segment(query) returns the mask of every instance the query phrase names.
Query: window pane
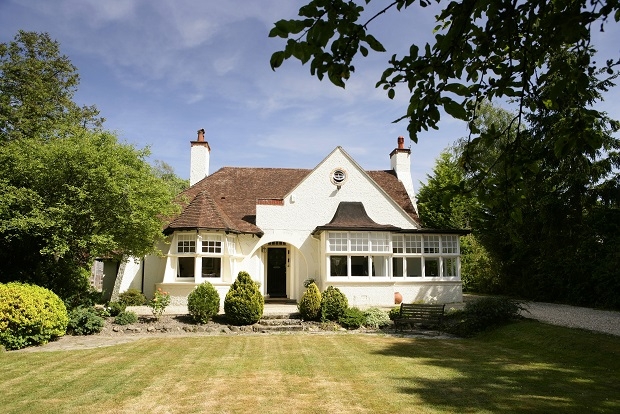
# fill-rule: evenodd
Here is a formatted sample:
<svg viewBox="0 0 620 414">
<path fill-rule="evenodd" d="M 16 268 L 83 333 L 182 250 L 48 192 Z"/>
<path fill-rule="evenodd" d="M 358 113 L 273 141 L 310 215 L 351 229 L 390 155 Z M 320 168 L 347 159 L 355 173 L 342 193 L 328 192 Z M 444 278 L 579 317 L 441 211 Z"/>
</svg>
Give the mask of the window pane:
<svg viewBox="0 0 620 414">
<path fill-rule="evenodd" d="M 351 276 L 368 276 L 368 256 L 351 256 Z"/>
<path fill-rule="evenodd" d="M 330 276 L 347 276 L 347 256 L 330 256 Z"/>
<path fill-rule="evenodd" d="M 388 276 L 387 269 L 387 257 L 383 256 L 372 256 L 372 276 L 384 277 Z"/>
<path fill-rule="evenodd" d="M 393 277 L 403 277 L 404 273 L 403 262 L 404 258 L 392 258 L 392 263 Z"/>
<path fill-rule="evenodd" d="M 221 274 L 221 258 L 217 257 L 202 257 L 202 277 L 219 278 Z"/>
<path fill-rule="evenodd" d="M 203 239 L 202 244 L 202 252 L 205 253 L 212 253 L 221 254 L 222 252 L 222 244 L 221 240 L 218 240 L 211 237 L 207 238 L 209 239 Z"/>
<path fill-rule="evenodd" d="M 445 258 L 444 261 L 443 272 L 444 272 L 443 276 L 458 276 L 457 272 L 458 268 L 458 259 L 456 258 Z"/>
<path fill-rule="evenodd" d="M 425 259 L 425 276 L 439 276 L 439 259 L 437 258 L 429 258 Z"/>
<path fill-rule="evenodd" d="M 404 253 L 403 236 L 401 235 L 395 235 L 393 236 L 392 237 L 392 249 L 393 253 Z"/>
<path fill-rule="evenodd" d="M 417 257 L 408 257 L 410 258 L 406 258 L 407 274 L 408 277 L 421 277 L 422 273 L 421 258 Z"/>
<path fill-rule="evenodd" d="M 328 251 L 333 252 L 343 252 L 347 251 L 347 233 L 333 232 L 328 233 Z"/>
<path fill-rule="evenodd" d="M 350 243 L 351 243 L 350 247 L 351 251 L 360 252 L 364 252 L 369 250 L 369 240 L 368 233 L 362 232 L 352 232 L 350 238 Z"/>
<path fill-rule="evenodd" d="M 379 234 L 371 234 L 370 238 L 371 242 L 371 250 L 374 252 L 389 252 L 389 236 L 386 234 L 377 233 Z"/>
<path fill-rule="evenodd" d="M 424 238 L 424 253 L 437 254 L 439 253 L 440 237 L 439 235 L 426 235 Z"/>
<path fill-rule="evenodd" d="M 444 253 L 453 254 L 457 254 L 458 252 L 458 239 L 456 235 L 443 235 L 442 238 L 442 252 Z"/>
<path fill-rule="evenodd" d="M 422 237 L 418 235 L 405 235 L 404 237 L 405 249 L 405 253 L 412 253 L 417 254 L 421 253 L 422 239 Z"/>
<path fill-rule="evenodd" d="M 177 253 L 194 253 L 196 244 L 195 237 L 194 235 L 178 235 L 177 249 Z"/>
<path fill-rule="evenodd" d="M 178 257 L 177 277 L 189 277 L 194 278 L 195 261 L 195 257 Z"/>
</svg>

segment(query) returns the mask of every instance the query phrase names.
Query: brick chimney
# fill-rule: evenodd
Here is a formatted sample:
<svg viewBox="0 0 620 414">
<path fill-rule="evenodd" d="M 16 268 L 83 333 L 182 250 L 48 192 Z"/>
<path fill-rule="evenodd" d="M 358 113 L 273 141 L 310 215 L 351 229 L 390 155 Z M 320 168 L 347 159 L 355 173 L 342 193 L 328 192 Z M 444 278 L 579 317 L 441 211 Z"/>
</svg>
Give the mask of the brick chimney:
<svg viewBox="0 0 620 414">
<path fill-rule="evenodd" d="M 390 164 L 391 168 L 395 173 L 397 177 L 403 184 L 417 212 L 417 206 L 411 173 L 411 161 L 410 156 L 412 151 L 404 146 L 405 137 L 399 136 L 397 140 L 397 148 L 390 153 Z"/>
<path fill-rule="evenodd" d="M 191 146 L 190 165 L 190 186 L 192 186 L 209 175 L 210 148 L 208 143 L 205 139 L 205 129 L 201 129 L 197 131 L 197 140 L 193 141 L 190 141 Z"/>
</svg>

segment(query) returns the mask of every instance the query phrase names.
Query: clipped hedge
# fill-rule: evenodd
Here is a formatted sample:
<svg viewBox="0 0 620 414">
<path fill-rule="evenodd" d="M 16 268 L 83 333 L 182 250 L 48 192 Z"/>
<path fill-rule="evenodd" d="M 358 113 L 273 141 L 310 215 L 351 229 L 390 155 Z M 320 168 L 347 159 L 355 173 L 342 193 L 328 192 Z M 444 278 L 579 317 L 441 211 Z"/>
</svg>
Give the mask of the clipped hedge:
<svg viewBox="0 0 620 414">
<path fill-rule="evenodd" d="M 321 297 L 321 319 L 324 321 L 334 321 L 338 322 L 341 316 L 343 316 L 348 307 L 348 301 L 346 297 L 337 287 L 329 286 L 323 293 Z"/>
<path fill-rule="evenodd" d="M 246 272 L 242 271 L 238 275 L 237 279 L 233 283 L 225 297 L 224 306 L 225 315 L 230 322 L 235 325 L 249 325 L 258 322 L 263 315 L 264 307 L 264 298 L 259 289 L 259 285 L 251 279 L 250 275 Z"/>
<path fill-rule="evenodd" d="M 498 297 L 485 297 L 466 303 L 462 311 L 453 312 L 448 317 L 449 322 L 446 331 L 459 336 L 466 337 L 471 337 L 483 331 L 491 329 L 521 318 L 521 311 L 525 310 L 519 302 L 508 298 Z"/>
<path fill-rule="evenodd" d="M 68 317 L 65 305 L 61 299 L 51 291 L 43 287 L 15 282 L 0 285 L 0 344 L 7 349 L 18 349 L 33 345 L 44 344 L 55 338 L 65 334 L 68 322 Z"/>
<path fill-rule="evenodd" d="M 213 285 L 209 282 L 204 282 L 191 292 L 188 297 L 188 312 L 196 322 L 203 323 L 207 323 L 211 318 L 219 313 L 220 305 L 220 299 L 219 294 Z"/>
<path fill-rule="evenodd" d="M 314 282 L 311 282 L 302 296 L 297 306 L 300 313 L 303 319 L 308 321 L 319 320 L 321 316 L 321 294 L 317 286 Z"/>
</svg>

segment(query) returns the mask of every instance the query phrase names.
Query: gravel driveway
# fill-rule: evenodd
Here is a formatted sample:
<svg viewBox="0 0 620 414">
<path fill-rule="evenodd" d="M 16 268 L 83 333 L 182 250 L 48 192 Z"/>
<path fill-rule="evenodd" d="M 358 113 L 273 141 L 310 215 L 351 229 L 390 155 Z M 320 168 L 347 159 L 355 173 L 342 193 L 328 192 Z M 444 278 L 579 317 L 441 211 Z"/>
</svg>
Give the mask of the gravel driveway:
<svg viewBox="0 0 620 414">
<path fill-rule="evenodd" d="M 524 317 L 538 320 L 542 322 L 574 328 L 578 328 L 620 336 L 620 312 L 614 311 L 608 311 L 565 305 L 535 302 L 525 302 L 524 306 L 529 312 L 522 312 Z"/>
</svg>

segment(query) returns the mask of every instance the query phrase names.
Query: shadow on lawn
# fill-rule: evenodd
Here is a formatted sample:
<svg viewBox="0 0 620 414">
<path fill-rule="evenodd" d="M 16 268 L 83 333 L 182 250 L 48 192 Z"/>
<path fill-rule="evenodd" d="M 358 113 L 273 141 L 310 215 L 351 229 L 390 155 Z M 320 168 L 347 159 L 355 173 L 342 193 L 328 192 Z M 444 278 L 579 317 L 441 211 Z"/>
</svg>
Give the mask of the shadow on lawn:
<svg viewBox="0 0 620 414">
<path fill-rule="evenodd" d="M 509 413 L 542 412 L 582 413 L 587 412 L 620 412 L 620 395 L 617 390 L 620 379 L 620 339 L 612 337 L 530 322 L 519 322 L 473 339 L 441 341 L 414 340 L 396 343 L 377 353 L 404 358 L 402 369 L 391 379 L 400 384 L 407 384 L 400 387 L 401 392 L 415 396 L 430 406 L 449 412 L 472 412 L 483 411 Z"/>
</svg>

